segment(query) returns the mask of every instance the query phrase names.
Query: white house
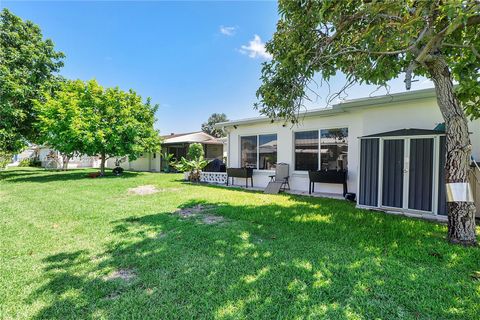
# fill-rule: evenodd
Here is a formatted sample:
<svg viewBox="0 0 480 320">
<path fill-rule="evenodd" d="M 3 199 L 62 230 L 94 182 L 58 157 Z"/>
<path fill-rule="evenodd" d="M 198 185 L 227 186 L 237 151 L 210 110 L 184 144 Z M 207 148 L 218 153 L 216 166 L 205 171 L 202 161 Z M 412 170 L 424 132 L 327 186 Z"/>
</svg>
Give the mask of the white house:
<svg viewBox="0 0 480 320">
<path fill-rule="evenodd" d="M 13 162 L 10 166 L 17 166 L 22 160 L 32 158 L 39 160 L 41 162 L 41 166 L 44 167 L 53 169 L 56 168 L 62 168 L 63 164 L 63 160 L 61 154 L 57 150 L 53 149 L 46 145 L 35 145 L 31 144 L 27 148 L 20 153 L 14 156 Z M 97 168 L 100 166 L 100 162 L 99 157 L 94 156 L 78 155 L 80 156 L 75 156 L 70 159 L 68 165 L 68 169 L 81 168 Z"/>
<path fill-rule="evenodd" d="M 437 126 L 443 122 L 433 89 L 351 100 L 337 104 L 330 108 L 310 110 L 300 114 L 300 122 L 296 126 L 281 120 L 273 121 L 265 117 L 252 118 L 221 123 L 216 125 L 228 131 L 228 158 L 227 167 L 232 168 L 253 167 L 253 185 L 264 189 L 269 182 L 276 163 L 288 163 L 290 168 L 290 186 L 292 190 L 309 191 L 309 171 L 323 170 L 338 171 L 347 170 L 347 181 L 348 192 L 356 193 L 358 206 L 426 212 L 433 214 L 444 214 L 445 191 L 442 182 L 444 134 Z M 480 121 L 469 122 L 474 159 L 480 162 Z M 330 194 L 343 194 L 343 186 L 339 184 L 317 183 L 314 191 Z M 245 179 L 234 179 L 240 185 L 245 185 Z M 422 168 L 423 163 L 429 164 Z"/>
</svg>

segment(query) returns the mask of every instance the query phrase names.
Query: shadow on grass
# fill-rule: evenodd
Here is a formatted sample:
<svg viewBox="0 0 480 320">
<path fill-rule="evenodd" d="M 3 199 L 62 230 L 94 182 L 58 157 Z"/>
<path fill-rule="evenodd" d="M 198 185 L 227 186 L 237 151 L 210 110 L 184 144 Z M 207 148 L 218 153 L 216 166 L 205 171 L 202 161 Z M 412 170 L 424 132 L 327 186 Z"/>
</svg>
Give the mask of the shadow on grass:
<svg viewBox="0 0 480 320">
<path fill-rule="evenodd" d="M 222 184 L 216 184 L 205 182 L 193 182 L 187 181 L 183 179 L 177 179 L 176 182 L 179 182 L 185 185 L 207 187 L 215 189 L 228 190 L 245 192 L 258 193 L 264 193 L 263 188 L 262 190 L 256 189 L 251 188 L 250 186 L 246 189 L 244 185 L 232 185 L 230 184 L 229 186 Z M 284 192 L 280 192 L 279 194 L 293 195 Z"/>
<path fill-rule="evenodd" d="M 19 169 L 1 170 L 0 173 L 0 180 L 12 178 L 10 177 L 24 177 L 34 175 L 38 175 L 40 171 L 41 172 L 43 172 L 39 169 L 35 169 L 31 168 L 33 169 Z"/>
<path fill-rule="evenodd" d="M 0 179 L 6 182 L 14 183 L 21 182 L 27 182 L 46 183 L 56 181 L 64 181 L 84 179 L 93 179 L 88 176 L 88 174 L 94 172 L 98 172 L 98 169 L 87 168 L 89 169 L 71 169 L 67 171 L 38 169 L 36 170 L 15 170 L 0 172 Z M 105 176 L 97 179 L 119 179 L 135 177 L 139 174 L 138 172 L 126 171 L 119 176 L 115 176 L 109 169 Z"/>
<path fill-rule="evenodd" d="M 45 307 L 35 317 L 39 319 L 94 318 L 210 319 L 265 318 L 298 318 L 311 317 L 340 319 L 363 318 L 453 318 L 464 319 L 473 318 L 480 310 L 476 302 L 478 286 L 468 276 L 477 267 L 480 256 L 479 248 L 463 248 L 449 245 L 443 240 L 445 227 L 419 221 L 356 210 L 347 202 L 328 199 L 302 199 L 289 206 L 274 204 L 248 205 L 234 205 L 224 202 L 187 201 L 179 208 L 188 208 L 200 205 L 214 208 L 214 213 L 226 219 L 221 223 L 209 225 L 198 219 L 202 213 L 188 219 L 166 212 L 119 220 L 112 223 L 112 241 L 107 244 L 103 253 L 94 256 L 84 251 L 63 252 L 43 259 L 47 282 L 27 299 L 29 303 L 44 303 Z M 108 278 L 114 270 L 135 275 L 126 280 Z"/>
</svg>

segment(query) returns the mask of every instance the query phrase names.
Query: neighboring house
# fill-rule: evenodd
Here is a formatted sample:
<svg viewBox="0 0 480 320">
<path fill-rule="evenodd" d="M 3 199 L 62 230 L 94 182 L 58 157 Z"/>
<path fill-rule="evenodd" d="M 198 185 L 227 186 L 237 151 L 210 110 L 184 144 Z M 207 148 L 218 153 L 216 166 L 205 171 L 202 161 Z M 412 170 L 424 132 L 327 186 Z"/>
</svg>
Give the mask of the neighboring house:
<svg viewBox="0 0 480 320">
<path fill-rule="evenodd" d="M 232 168 L 247 167 L 254 168 L 253 180 L 256 187 L 265 188 L 269 181 L 276 163 L 286 163 L 290 165 L 290 185 L 293 190 L 309 191 L 309 170 L 348 170 L 347 177 L 348 192 L 357 193 L 357 206 L 435 214 L 446 214 L 445 203 L 445 189 L 443 169 L 445 153 L 445 133 L 438 124 L 443 122 L 433 88 L 417 91 L 346 101 L 324 109 L 309 110 L 299 115 L 300 124 L 294 125 L 278 120 L 273 122 L 265 117 L 261 117 L 220 123 L 216 126 L 227 131 L 228 147 L 227 166 Z M 469 123 L 474 159 L 480 161 L 480 119 Z M 315 192 L 342 194 L 342 185 L 317 183 Z M 245 179 L 234 179 L 237 184 L 244 185 Z"/>
<path fill-rule="evenodd" d="M 24 150 L 21 153 L 14 156 L 12 166 L 17 166 L 21 160 L 30 158 L 34 158 L 38 159 L 41 163 L 41 167 L 56 168 L 62 168 L 63 164 L 63 160 L 61 154 L 57 151 L 49 147 L 44 145 L 40 145 L 40 146 L 32 144 L 30 145 Z M 75 156 L 69 160 L 68 169 L 79 168 L 96 168 L 100 166 L 100 162 L 98 157 L 94 157 L 84 155 L 80 156 Z"/>
<path fill-rule="evenodd" d="M 124 157 L 119 166 L 126 170 L 136 171 L 140 171 L 161 172 L 161 158 L 159 152 L 149 153 L 151 152 L 146 152 L 140 154 L 135 161 L 129 161 L 128 157 Z M 116 162 L 117 158 L 109 158 L 106 162 L 106 168 L 116 168 Z"/>
<path fill-rule="evenodd" d="M 189 145 L 193 143 L 201 143 L 204 148 L 205 158 L 208 160 L 219 159 L 223 159 L 223 150 L 224 140 L 216 138 L 204 132 L 200 131 L 198 132 L 184 133 L 178 134 L 172 133 L 168 135 L 161 136 L 162 140 L 162 154 L 166 152 L 174 155 L 174 158 L 179 159 L 182 157 L 186 157 Z"/>
<path fill-rule="evenodd" d="M 222 160 L 224 156 L 224 145 L 227 139 L 218 139 L 206 133 L 200 131 L 198 132 L 184 133 L 178 134 L 172 133 L 168 135 L 161 136 L 162 140 L 161 152 L 141 154 L 137 159 L 131 162 L 127 160 L 121 163 L 121 167 L 127 170 L 138 171 L 149 171 L 158 172 L 163 170 L 165 164 L 163 163 L 161 155 L 166 153 L 173 154 L 174 159 L 179 159 L 182 157 L 186 157 L 189 145 L 193 143 L 200 143 L 204 146 L 205 158 L 208 160 L 218 159 Z M 107 167 L 111 168 L 115 167 L 115 159 L 112 158 L 107 161 Z"/>
</svg>

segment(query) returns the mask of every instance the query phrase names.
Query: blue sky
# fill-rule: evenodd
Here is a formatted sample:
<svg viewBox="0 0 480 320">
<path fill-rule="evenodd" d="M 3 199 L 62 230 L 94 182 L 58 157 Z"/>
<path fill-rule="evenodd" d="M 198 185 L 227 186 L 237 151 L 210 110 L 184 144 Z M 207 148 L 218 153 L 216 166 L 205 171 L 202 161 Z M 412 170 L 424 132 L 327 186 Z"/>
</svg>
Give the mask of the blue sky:
<svg viewBox="0 0 480 320">
<path fill-rule="evenodd" d="M 132 88 L 144 97 L 151 97 L 153 102 L 160 105 L 156 127 L 164 134 L 199 130 L 201 125 L 212 112 L 224 112 L 231 120 L 259 115 L 253 108 L 256 90 L 260 84 L 259 79 L 262 62 L 270 57 L 264 52 L 263 43 L 272 37 L 278 16 L 276 2 L 186 2 L 84 1 L 80 2 L 66 1 L 44 1 L 19 2 L 0 0 L 0 8 L 6 7 L 21 18 L 31 20 L 40 26 L 45 37 L 53 39 L 57 49 L 66 53 L 65 66 L 60 73 L 68 78 L 86 80 L 94 78 L 104 86 L 118 86 L 123 89 Z M 349 98 L 368 96 L 375 88 L 357 86 L 349 90 Z M 312 107 L 324 107 L 327 87 L 320 87 L 319 91 L 321 98 L 311 103 Z M 400 79 L 392 82 L 391 92 L 404 91 L 403 83 Z M 413 84 L 412 89 L 426 88 L 432 85 L 423 80 Z M 343 85 L 343 77 L 339 76 L 332 83 L 333 90 Z M 382 90 L 374 94 L 382 94 Z"/>
</svg>

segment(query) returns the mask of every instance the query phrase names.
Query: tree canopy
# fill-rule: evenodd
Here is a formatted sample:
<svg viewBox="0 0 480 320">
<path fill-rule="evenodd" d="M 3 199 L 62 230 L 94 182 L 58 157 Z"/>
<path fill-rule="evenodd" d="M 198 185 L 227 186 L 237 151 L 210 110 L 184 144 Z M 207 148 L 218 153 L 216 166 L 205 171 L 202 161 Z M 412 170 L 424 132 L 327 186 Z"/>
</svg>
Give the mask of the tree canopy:
<svg viewBox="0 0 480 320">
<path fill-rule="evenodd" d="M 62 58 L 64 57 L 63 53 L 55 51 L 53 41 L 43 38 L 40 28 L 30 21 L 23 21 L 5 8 L 0 12 L 0 150 L 14 153 L 22 149 L 27 141 L 34 141 L 38 135 L 33 122 L 37 119 L 33 107 L 33 100 L 42 98 L 44 92 L 49 90 L 56 81 L 56 74 L 63 65 Z"/>
<path fill-rule="evenodd" d="M 193 143 L 188 146 L 187 157 L 187 159 L 190 160 L 199 159 L 204 157 L 204 149 L 202 144 L 200 143 Z"/>
<path fill-rule="evenodd" d="M 65 82 L 60 89 L 46 98 L 45 102 L 38 102 L 36 108 L 39 112 L 40 124 L 43 140 L 60 151 L 66 153 L 71 153 L 75 152 L 92 156 L 101 155 L 101 172 L 104 173 L 105 161 L 111 157 L 121 157 L 128 156 L 129 160 L 134 160 L 142 153 L 159 150 L 160 144 L 158 133 L 154 128 L 155 115 L 158 105 L 151 105 L 150 100 L 143 102 L 141 97 L 132 90 L 126 92 L 116 88 L 103 88 L 94 79 L 85 83 L 78 80 Z"/>
<path fill-rule="evenodd" d="M 222 129 L 218 129 L 214 127 L 215 124 L 228 121 L 228 120 L 227 116 L 223 113 L 214 113 L 208 118 L 207 122 L 203 123 L 201 127 L 202 131 L 211 135 L 218 138 L 226 136 L 226 134 Z"/>
<path fill-rule="evenodd" d="M 456 95 L 469 115 L 476 118 L 480 117 L 479 97 L 480 93 L 479 70 L 480 52 L 480 3 L 474 0 L 428 1 L 402 0 L 376 1 L 350 0 L 346 1 L 307 1 L 303 2 L 280 0 L 279 5 L 280 18 L 273 39 L 266 44 L 267 51 L 273 55 L 273 60 L 264 64 L 262 74 L 262 84 L 257 93 L 260 101 L 256 106 L 261 113 L 271 117 L 297 121 L 296 116 L 308 96 L 309 86 L 317 75 L 327 81 L 339 72 L 345 73 L 347 80 L 346 89 L 351 83 L 369 84 L 385 86 L 389 80 L 399 77 L 402 73 L 406 73 L 406 85 L 410 88 L 412 74 L 425 76 L 431 78 L 426 64 L 437 56 L 441 56 L 450 68 L 453 78 L 457 82 Z"/>
<path fill-rule="evenodd" d="M 84 111 L 81 107 L 81 103 L 85 91 L 85 87 L 82 81 L 78 80 L 76 81 L 65 81 L 60 84 L 58 89 L 52 94 L 46 95 L 43 101 L 35 101 L 35 111 L 37 112 L 38 120 L 36 124 L 40 134 L 38 142 L 46 144 L 64 155 L 65 169 L 68 165 L 68 159 L 72 157 L 76 154 L 80 154 L 84 149 L 82 137 L 83 129 L 85 125 L 82 113 Z"/>
<path fill-rule="evenodd" d="M 280 17 L 273 39 L 266 44 L 267 51 L 272 54 L 273 59 L 262 66 L 262 84 L 257 92 L 258 102 L 255 106 L 260 112 L 274 119 L 280 118 L 294 123 L 298 122 L 298 114 L 309 96 L 310 86 L 317 76 L 327 82 L 339 72 L 346 75 L 347 83 L 341 92 L 354 83 L 387 86 L 387 82 L 404 74 L 407 90 L 411 87 L 412 77 L 416 75 L 425 76 L 433 81 L 437 97 L 437 103 L 446 125 L 446 148 L 445 179 L 447 186 L 461 187 L 467 194 L 469 187 L 469 165 L 471 161 L 471 142 L 469 136 L 467 115 L 474 119 L 480 117 L 480 53 L 480 1 L 472 0 L 427 1 L 409 0 L 394 0 L 376 1 L 366 0 L 322 1 L 299 1 L 279 0 Z M 451 242 L 469 245 L 476 244 L 475 207 L 474 202 L 448 199 L 448 238 Z M 454 80 L 459 84 L 454 87 Z"/>
</svg>

